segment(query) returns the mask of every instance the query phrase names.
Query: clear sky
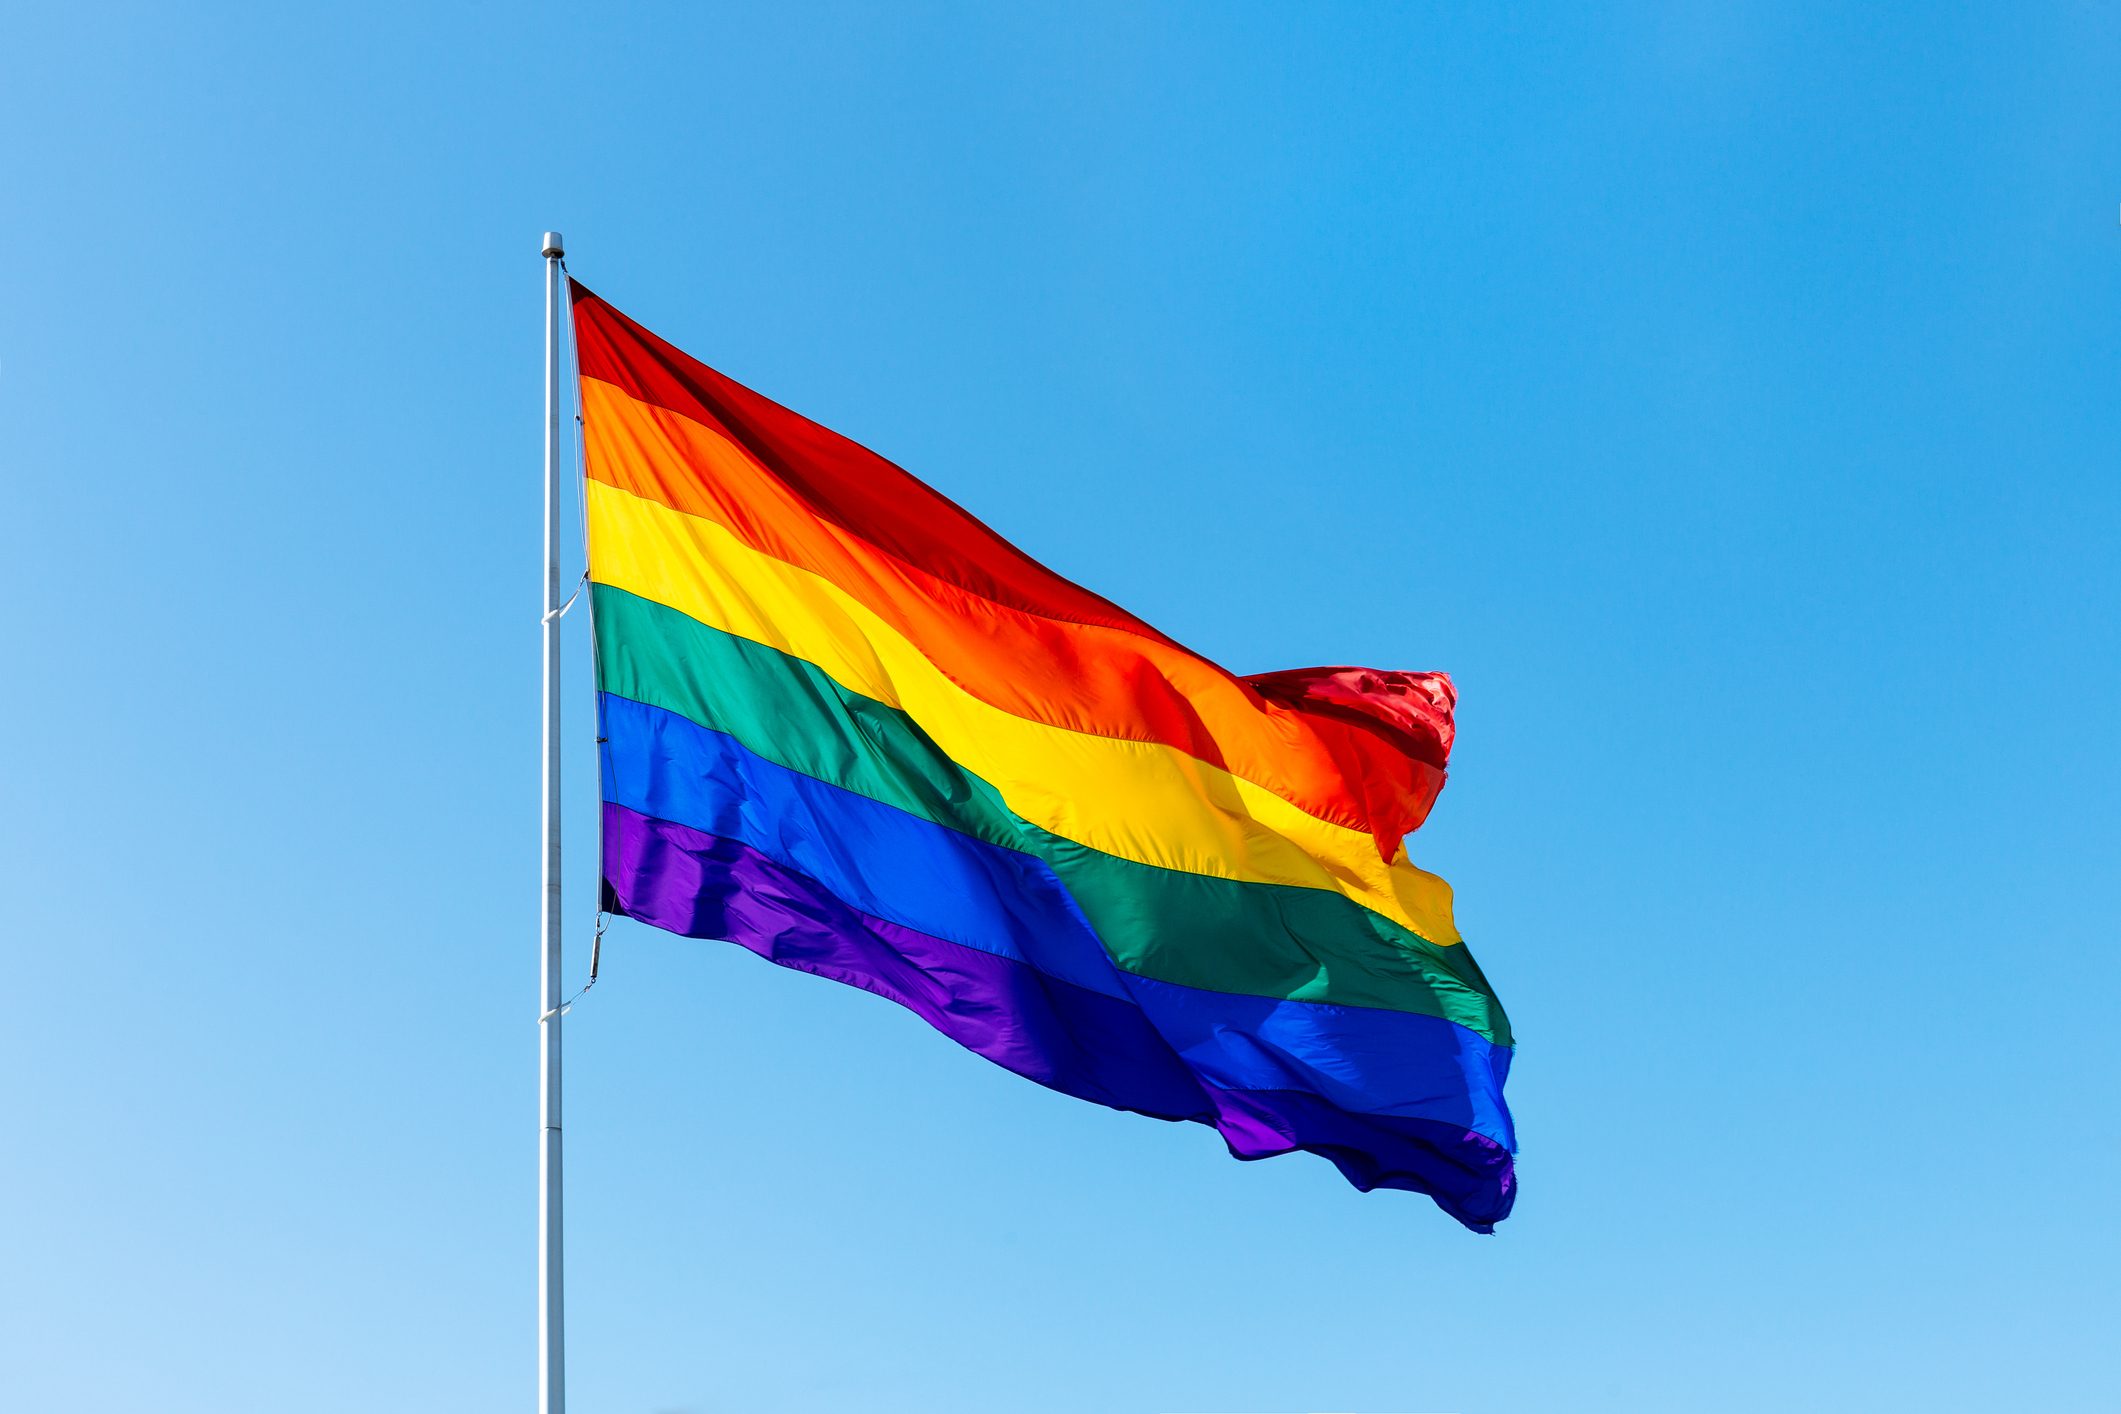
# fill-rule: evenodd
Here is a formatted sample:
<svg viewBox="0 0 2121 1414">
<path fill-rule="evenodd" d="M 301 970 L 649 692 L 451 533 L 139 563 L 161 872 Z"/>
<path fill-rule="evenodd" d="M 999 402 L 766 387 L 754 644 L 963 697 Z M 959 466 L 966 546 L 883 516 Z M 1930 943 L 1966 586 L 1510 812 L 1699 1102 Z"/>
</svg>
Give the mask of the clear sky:
<svg viewBox="0 0 2121 1414">
<path fill-rule="evenodd" d="M 2121 451 L 2121 15 L 2090 5 L 1134 6 L 609 7 L 16 4 L 0 45 L 0 467 L 7 493 L 0 857 L 8 907 L 0 1054 L 0 1405 L 25 1411 L 522 1411 L 532 1391 L 541 229 L 561 228 L 581 279 L 696 355 L 908 465 L 1042 558 L 1242 672 L 1335 661 L 1452 671 L 1463 694 L 1455 774 L 1414 853 L 1457 886 L 1462 924 L 1517 1023 L 1522 1200 L 1497 1237 L 1472 1237 L 1417 1197 L 1353 1193 L 1323 1160 L 1229 1161 L 1214 1135 L 1069 1101 L 984 1064 L 867 994 L 622 923 L 568 1032 L 573 1394 L 580 1411 L 2081 1410 L 2113 1408 L 2121 1261 L 2117 1104 Z M 575 924 L 589 919 L 589 718 L 580 621 L 570 620 Z"/>
</svg>

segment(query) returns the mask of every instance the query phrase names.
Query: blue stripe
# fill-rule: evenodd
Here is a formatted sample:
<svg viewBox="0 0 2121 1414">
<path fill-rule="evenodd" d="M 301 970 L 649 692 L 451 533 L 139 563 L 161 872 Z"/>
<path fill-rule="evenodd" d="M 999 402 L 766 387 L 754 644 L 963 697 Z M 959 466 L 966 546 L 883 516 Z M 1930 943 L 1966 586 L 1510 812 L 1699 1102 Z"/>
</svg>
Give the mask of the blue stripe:
<svg viewBox="0 0 2121 1414">
<path fill-rule="evenodd" d="M 1346 1111 L 1450 1122 L 1514 1148 L 1512 1126 L 1500 1095 L 1511 1054 L 1455 1022 L 1413 1013 L 1222 993 L 1146 978 L 1116 969 L 1060 881 L 1040 859 L 979 840 L 767 761 L 725 733 L 711 731 L 677 714 L 604 693 L 607 798 L 628 810 L 737 842 L 812 881 L 863 914 L 1014 961 L 1140 1008 L 1163 1043 L 1205 1081 L 1225 1090 L 1309 1092 Z"/>
</svg>

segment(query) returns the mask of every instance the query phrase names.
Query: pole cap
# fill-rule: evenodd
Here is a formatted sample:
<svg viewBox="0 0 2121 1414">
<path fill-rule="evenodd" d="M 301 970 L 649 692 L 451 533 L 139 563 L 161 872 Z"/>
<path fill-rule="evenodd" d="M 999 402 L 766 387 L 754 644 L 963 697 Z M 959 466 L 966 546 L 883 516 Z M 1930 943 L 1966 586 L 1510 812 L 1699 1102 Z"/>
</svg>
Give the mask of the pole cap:
<svg viewBox="0 0 2121 1414">
<path fill-rule="evenodd" d="M 555 231 L 546 231 L 543 235 L 543 242 L 542 253 L 546 258 L 558 258 L 564 256 L 564 244 L 562 235 Z"/>
</svg>

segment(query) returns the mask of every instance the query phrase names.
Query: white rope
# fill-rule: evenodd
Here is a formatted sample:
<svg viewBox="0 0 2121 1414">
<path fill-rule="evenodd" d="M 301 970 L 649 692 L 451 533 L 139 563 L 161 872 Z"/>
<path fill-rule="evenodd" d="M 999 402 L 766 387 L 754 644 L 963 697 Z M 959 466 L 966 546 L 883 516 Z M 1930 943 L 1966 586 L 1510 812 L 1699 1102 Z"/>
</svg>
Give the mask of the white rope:
<svg viewBox="0 0 2121 1414">
<path fill-rule="evenodd" d="M 585 569 L 574 590 L 563 604 L 543 615 L 541 619 L 541 624 L 549 623 L 565 616 L 579 597 L 583 588 L 588 582 L 589 572 Z"/>
<path fill-rule="evenodd" d="M 592 581 L 588 565 L 589 531 L 586 490 L 586 442 L 579 398 L 574 419 L 579 523 L 585 567 L 567 601 L 544 615 L 540 623 L 549 623 L 566 615 Z M 596 913 L 588 979 L 582 988 L 564 1002 L 538 1016 L 538 1025 L 566 1014 L 598 982 L 602 943 L 609 917 L 600 907 Z M 593 605 L 589 620 L 590 657 L 593 665 L 598 661 L 595 617 Z M 571 330 L 572 324 L 571 285 L 562 287 L 563 314 Z M 579 385 L 578 352 L 571 337 L 568 343 L 578 389 Z M 602 794 L 602 736 L 599 732 L 599 798 Z M 598 815 L 598 858 L 602 857 L 602 811 Z M 563 257 L 559 268 L 566 273 L 568 268 Z"/>
<path fill-rule="evenodd" d="M 584 567 L 582 585 L 589 585 L 593 566 L 587 510 L 587 466 L 586 425 L 580 395 L 579 340 L 571 336 L 567 342 L 577 388 L 575 422 L 575 447 L 577 466 L 577 496 Z M 606 744 L 602 695 L 597 693 L 595 710 L 597 745 L 597 797 L 603 800 Z M 594 985 L 598 975 L 602 939 L 609 919 L 600 906 L 596 917 L 587 987 Z M 587 625 L 590 659 L 594 675 L 600 672 L 601 657 L 593 595 Z M 600 864 L 604 857 L 604 813 L 600 808 L 596 817 L 596 854 Z M 574 331 L 571 278 L 562 290 L 568 327 Z M 563 257 L 560 269 L 568 269 Z"/>
</svg>

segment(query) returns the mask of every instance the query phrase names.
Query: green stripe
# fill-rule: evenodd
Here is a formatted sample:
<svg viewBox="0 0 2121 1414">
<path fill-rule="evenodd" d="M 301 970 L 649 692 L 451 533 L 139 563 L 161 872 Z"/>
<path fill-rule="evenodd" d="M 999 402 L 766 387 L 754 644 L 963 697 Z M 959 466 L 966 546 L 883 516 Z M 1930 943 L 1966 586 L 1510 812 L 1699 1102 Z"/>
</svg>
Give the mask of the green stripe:
<svg viewBox="0 0 2121 1414">
<path fill-rule="evenodd" d="M 959 831 L 1045 860 L 1068 889 L 1118 965 L 1138 975 L 1215 991 L 1405 1011 L 1452 1020 L 1501 1045 L 1511 1045 L 1508 1021 L 1465 945 L 1435 945 L 1335 892 L 1193 874 L 1120 859 L 1053 834 L 1016 816 L 993 787 L 956 764 L 903 712 L 845 689 L 811 663 L 709 627 L 675 610 L 607 585 L 592 587 L 599 689 L 667 710 L 725 734 L 775 763 Z"/>
</svg>

